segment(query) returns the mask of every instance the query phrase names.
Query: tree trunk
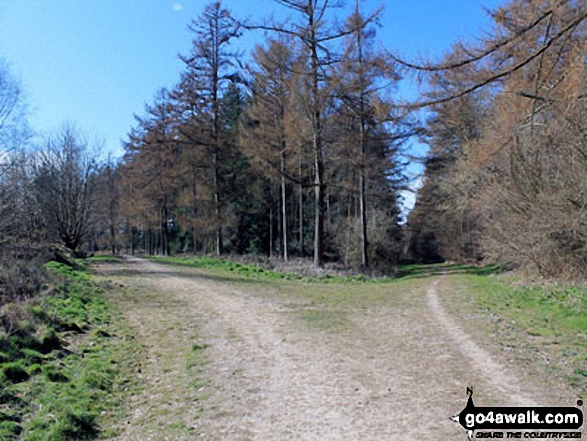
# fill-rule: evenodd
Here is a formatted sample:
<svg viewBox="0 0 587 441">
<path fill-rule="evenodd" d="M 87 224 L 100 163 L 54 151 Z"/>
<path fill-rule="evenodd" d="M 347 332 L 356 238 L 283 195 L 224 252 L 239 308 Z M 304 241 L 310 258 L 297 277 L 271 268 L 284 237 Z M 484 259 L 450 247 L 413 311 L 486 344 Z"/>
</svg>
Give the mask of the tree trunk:
<svg viewBox="0 0 587 441">
<path fill-rule="evenodd" d="M 299 182 L 298 186 L 299 200 L 299 233 L 300 255 L 302 257 L 304 257 L 304 220 L 303 216 L 304 214 L 304 210 L 303 203 L 304 205 L 303 191 L 303 187 L 302 182 L 303 176 L 302 147 L 300 142 L 299 173 Z"/>
<path fill-rule="evenodd" d="M 192 250 L 194 256 L 197 252 L 197 239 L 196 224 L 198 211 L 197 208 L 197 180 L 196 169 L 193 165 L 192 176 L 192 204 L 193 214 L 192 233 L 192 237 L 193 243 Z"/>
<path fill-rule="evenodd" d="M 365 186 L 365 178 L 362 171 L 359 178 L 360 200 L 360 213 L 361 235 L 361 251 L 362 265 L 365 269 L 369 267 L 368 249 L 367 228 L 366 203 Z"/>
<path fill-rule="evenodd" d="M 359 139 L 360 170 L 359 179 L 359 203 L 361 231 L 361 261 L 362 267 L 369 268 L 368 247 L 367 224 L 366 205 L 365 182 L 365 164 L 366 142 L 366 102 L 365 93 L 366 87 L 364 73 L 364 63 L 362 51 L 362 28 L 356 31 L 357 39 L 358 58 L 359 68 L 359 85 L 360 89 L 359 110 L 360 116 Z M 359 1 L 356 1 L 356 14 L 359 15 Z"/>
<path fill-rule="evenodd" d="M 115 226 L 113 222 L 111 222 L 110 225 L 110 241 L 111 247 L 110 245 L 111 250 L 111 254 L 114 255 L 116 254 L 116 243 Z"/>
<path fill-rule="evenodd" d="M 286 263 L 289 259 L 288 248 L 288 242 L 287 219 L 286 189 L 285 172 L 285 153 L 282 149 L 281 156 L 281 196 L 282 202 L 281 206 L 282 212 L 282 227 L 283 249 L 283 258 Z"/>
<path fill-rule="evenodd" d="M 212 65 L 212 79 L 213 129 L 213 169 L 214 176 L 213 179 L 215 212 L 216 234 L 216 255 L 221 257 L 222 251 L 222 231 L 220 207 L 219 172 L 218 156 L 220 148 L 219 127 L 220 105 L 218 93 L 219 85 L 219 57 L 220 59 L 219 49 L 220 43 L 216 40 L 214 42 Z M 219 24 L 217 20 L 214 23 L 215 29 L 214 36 L 218 39 L 219 31 Z"/>
<path fill-rule="evenodd" d="M 167 256 L 170 256 L 170 240 L 168 220 L 168 210 L 166 206 L 163 206 L 161 213 L 161 243 L 162 253 Z"/>
<path fill-rule="evenodd" d="M 308 0 L 307 6 L 309 15 L 309 19 L 311 59 L 312 94 L 313 136 L 314 166 L 315 164 L 315 226 L 314 249 L 314 265 L 317 267 L 323 267 L 324 263 L 325 241 L 324 233 L 325 207 L 325 193 L 324 170 L 321 121 L 321 117 L 319 81 L 319 69 L 318 46 L 316 34 L 316 25 L 314 22 L 314 7 L 313 0 Z"/>
<path fill-rule="evenodd" d="M 135 232 L 135 228 L 134 228 L 131 223 L 130 228 L 130 245 L 131 255 L 134 256 L 135 254 L 134 236 Z"/>
<path fill-rule="evenodd" d="M 221 257 L 222 251 L 222 230 L 220 210 L 220 200 L 218 178 L 218 166 L 217 153 L 213 153 L 213 171 L 214 175 L 213 179 L 214 195 L 215 224 L 216 234 L 216 255 Z"/>
<path fill-rule="evenodd" d="M 314 257 L 314 265 L 317 267 L 323 267 L 324 263 L 324 259 L 325 243 L 324 239 L 325 213 L 325 186 L 323 182 L 324 169 L 322 159 L 322 154 L 321 150 L 315 149 L 315 165 L 316 169 L 315 188 L 315 203 L 316 207 L 315 224 Z"/>
<path fill-rule="evenodd" d="M 270 195 L 269 200 L 270 198 L 269 211 L 269 258 L 273 257 L 274 241 L 274 237 L 273 214 L 273 195 L 272 184 L 269 184 L 270 188 Z"/>
</svg>

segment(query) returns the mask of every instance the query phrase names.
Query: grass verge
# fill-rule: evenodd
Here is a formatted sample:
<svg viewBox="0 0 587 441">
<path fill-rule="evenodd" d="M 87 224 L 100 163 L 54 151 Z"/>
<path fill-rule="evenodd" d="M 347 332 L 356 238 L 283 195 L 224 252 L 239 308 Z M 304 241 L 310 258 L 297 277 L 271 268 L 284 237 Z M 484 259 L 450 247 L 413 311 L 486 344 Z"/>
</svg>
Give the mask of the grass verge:
<svg viewBox="0 0 587 441">
<path fill-rule="evenodd" d="M 584 397 L 587 393 L 587 288 L 573 285 L 553 285 L 548 287 L 524 284 L 510 276 L 492 277 L 467 274 L 450 276 L 449 281 L 453 289 L 453 297 L 448 306 L 472 325 L 483 328 L 495 336 L 502 347 L 515 351 L 525 364 L 541 365 L 546 369 L 551 377 L 564 379 L 568 385 Z"/>
<path fill-rule="evenodd" d="M 485 276 L 501 272 L 504 269 L 498 264 L 494 264 L 483 266 L 478 266 L 462 264 L 456 264 L 442 263 L 438 264 L 412 264 L 400 265 L 395 276 L 399 278 L 422 277 L 445 274 L 469 274 L 481 276 Z"/>
<path fill-rule="evenodd" d="M 254 264 L 250 265 L 237 263 L 225 259 L 206 257 L 176 257 L 146 256 L 147 259 L 161 263 L 185 266 L 219 272 L 224 274 L 229 273 L 245 278 L 260 280 L 295 280 L 304 282 L 321 283 L 379 283 L 392 280 L 386 277 L 375 279 L 371 279 L 361 274 L 349 276 L 337 276 L 326 274 L 319 276 L 303 276 L 299 274 L 273 271 Z"/>
<path fill-rule="evenodd" d="M 186 297 L 169 285 L 140 271 L 127 262 L 121 265 L 111 262 L 96 267 L 96 281 L 106 280 L 122 289 L 106 292 L 106 298 L 124 313 L 126 323 L 132 330 L 134 337 L 144 350 L 144 357 L 135 371 L 139 389 L 131 399 L 132 412 L 120 426 L 120 439 L 146 439 L 159 440 L 168 439 L 175 440 L 194 439 L 199 436 L 199 421 L 209 394 L 208 382 L 202 372 L 206 359 L 207 344 L 199 337 L 199 325 L 201 318 Z"/>
<path fill-rule="evenodd" d="M 91 263 L 122 263 L 123 261 L 124 260 L 120 257 L 112 255 L 95 255 L 87 260 Z"/>
<path fill-rule="evenodd" d="M 133 360 L 141 350 L 129 336 L 118 313 L 102 295 L 106 287 L 97 285 L 82 265 L 76 269 L 53 262 L 46 265 L 57 281 L 51 293 L 32 302 L 7 304 L 1 309 L 0 351 L 0 440 L 80 440 L 115 436 L 114 432 L 109 430 L 124 412 L 123 399 L 134 386 L 131 375 Z"/>
</svg>

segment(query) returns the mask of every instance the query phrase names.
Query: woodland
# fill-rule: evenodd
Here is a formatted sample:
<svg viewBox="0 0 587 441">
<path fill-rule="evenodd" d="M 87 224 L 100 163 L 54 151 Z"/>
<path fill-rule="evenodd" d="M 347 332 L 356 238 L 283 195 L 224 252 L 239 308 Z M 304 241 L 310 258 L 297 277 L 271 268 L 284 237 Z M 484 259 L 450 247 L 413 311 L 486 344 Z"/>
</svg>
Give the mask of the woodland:
<svg viewBox="0 0 587 441">
<path fill-rule="evenodd" d="M 189 25 L 193 38 L 190 51 L 180 56 L 184 66 L 176 85 L 159 90 L 128 132 L 122 157 L 102 160 L 96 147 L 72 125 L 40 138 L 29 125 L 21 88 L 4 62 L 0 67 L 0 301 L 33 296 L 44 283 L 43 263 L 67 250 L 78 255 L 97 252 L 160 255 L 253 255 L 285 260 L 302 259 L 316 267 L 332 264 L 370 273 L 393 273 L 400 262 L 495 262 L 550 278 L 584 279 L 587 275 L 587 8 L 584 0 L 510 0 L 489 12 L 493 26 L 473 42 L 457 42 L 441 60 L 410 60 L 385 48 L 377 37 L 379 10 L 364 12 L 359 7 L 343 21 L 336 20 L 327 0 L 275 0 L 292 14 L 289 22 L 242 22 L 219 2 L 209 3 Z M 405 172 L 407 144 L 415 138 L 431 147 L 425 158 L 410 158 L 426 165 L 415 206 L 403 223 L 400 208 L 401 194 L 412 186 Z M 265 41 L 250 54 L 237 54 L 233 45 L 245 32 L 265 31 Z M 420 81 L 423 93 L 410 103 L 397 97 L 398 81 L 410 77 Z"/>
</svg>

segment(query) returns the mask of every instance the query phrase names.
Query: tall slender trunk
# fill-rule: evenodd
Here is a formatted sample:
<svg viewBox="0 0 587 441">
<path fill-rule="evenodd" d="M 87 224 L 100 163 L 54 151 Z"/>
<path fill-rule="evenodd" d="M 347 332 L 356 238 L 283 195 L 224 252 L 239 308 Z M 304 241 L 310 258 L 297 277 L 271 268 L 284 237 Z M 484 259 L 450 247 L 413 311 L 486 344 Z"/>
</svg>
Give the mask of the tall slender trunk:
<svg viewBox="0 0 587 441">
<path fill-rule="evenodd" d="M 364 268 L 369 267 L 367 225 L 366 202 L 366 194 L 365 189 L 366 185 L 365 168 L 366 140 L 366 100 L 365 93 L 366 87 L 365 82 L 364 63 L 362 49 L 362 27 L 356 31 L 357 39 L 357 43 L 359 71 L 359 86 L 360 90 L 359 109 L 360 116 L 359 139 L 360 170 L 359 177 L 359 203 L 361 231 L 361 263 Z M 359 17 L 359 1 L 356 0 L 356 13 Z"/>
<path fill-rule="evenodd" d="M 166 205 L 163 205 L 160 212 L 160 225 L 161 253 L 164 255 L 169 256 L 170 254 L 169 233 L 168 224 L 168 211 Z"/>
<path fill-rule="evenodd" d="M 303 176 L 303 166 L 302 149 L 302 145 L 300 142 L 299 163 L 299 182 L 298 186 L 299 208 L 299 234 L 300 254 L 302 258 L 304 255 L 304 207 L 303 186 L 302 182 Z"/>
<path fill-rule="evenodd" d="M 277 255 L 282 256 L 283 254 L 283 244 L 282 225 L 283 225 L 281 205 L 281 193 L 280 189 L 281 189 L 280 185 L 277 185 L 276 208 L 277 212 L 276 233 L 275 233 L 277 249 Z"/>
<path fill-rule="evenodd" d="M 111 253 L 112 255 L 116 254 L 116 239 L 115 226 L 113 222 L 111 222 L 110 225 L 110 243 Z"/>
<path fill-rule="evenodd" d="M 283 258 L 286 263 L 289 259 L 288 248 L 288 242 L 287 219 L 286 189 L 285 172 L 285 152 L 283 147 L 281 154 L 281 198 L 282 202 L 281 206 L 282 214 L 282 227 L 283 249 Z M 285 144 L 285 141 L 282 143 Z"/>
<path fill-rule="evenodd" d="M 311 52 L 312 109 L 313 127 L 313 144 L 315 175 L 315 226 L 314 249 L 314 265 L 317 267 L 323 267 L 324 263 L 325 241 L 324 232 L 325 222 L 325 197 L 324 164 L 323 158 L 321 109 L 319 83 L 319 69 L 318 46 L 316 31 L 316 26 L 314 20 L 314 7 L 313 0 L 308 0 L 307 6 L 308 10 L 310 35 L 309 41 Z"/>
<path fill-rule="evenodd" d="M 362 170 L 359 180 L 359 184 L 360 212 L 361 234 L 361 248 L 362 266 L 366 268 L 370 267 L 369 266 L 368 247 L 367 224 L 366 205 L 365 184 L 365 180 L 364 173 Z"/>
<path fill-rule="evenodd" d="M 326 207 L 326 224 L 330 226 L 332 221 L 332 216 L 330 200 L 330 193 L 327 188 L 325 193 Z"/>
<path fill-rule="evenodd" d="M 345 266 L 349 266 L 349 257 L 351 246 L 351 242 L 352 220 L 352 199 L 350 195 L 348 195 L 347 218 L 346 238 L 345 243 L 346 243 L 345 248 L 345 258 L 344 260 Z"/>
<path fill-rule="evenodd" d="M 136 229 L 130 223 L 130 245 L 131 255 L 134 256 L 135 254 L 135 245 L 134 238 Z"/>
<path fill-rule="evenodd" d="M 269 257 L 271 258 L 273 257 L 274 241 L 274 237 L 273 214 L 273 193 L 272 184 L 268 184 L 270 185 L 270 194 L 269 201 L 270 199 L 269 212 Z"/>
<path fill-rule="evenodd" d="M 216 240 L 216 253 L 219 257 L 222 253 L 222 243 L 223 241 L 222 234 L 219 180 L 219 169 L 218 156 L 220 148 L 219 127 L 219 98 L 218 94 L 219 90 L 219 49 L 220 43 L 215 40 L 213 51 L 212 81 L 213 127 L 213 171 L 214 175 L 213 178 L 215 214 Z M 215 39 L 219 34 L 219 24 L 217 20 L 214 24 L 215 28 Z"/>
<path fill-rule="evenodd" d="M 197 207 L 197 177 L 195 164 L 192 169 L 192 208 L 193 212 L 192 233 L 192 238 L 193 242 L 192 251 L 194 255 L 197 253 L 197 234 L 196 225 L 198 212 Z"/>
<path fill-rule="evenodd" d="M 213 155 L 213 169 L 214 205 L 215 220 L 216 238 L 216 255 L 219 256 L 222 254 L 222 228 L 221 221 L 220 204 L 219 184 L 218 161 L 217 154 L 216 151 Z"/>
<path fill-rule="evenodd" d="M 281 223 L 282 237 L 282 255 L 285 262 L 289 261 L 288 225 L 287 208 L 286 181 L 285 175 L 286 171 L 286 146 L 287 148 L 285 129 L 285 108 L 282 103 L 280 110 L 280 134 L 281 140 L 280 163 L 281 185 L 281 217 L 282 225 Z"/>
<path fill-rule="evenodd" d="M 154 237 L 153 230 L 150 228 L 149 227 L 147 236 L 148 248 L 149 249 L 148 254 L 152 256 L 153 255 L 155 254 Z"/>
</svg>

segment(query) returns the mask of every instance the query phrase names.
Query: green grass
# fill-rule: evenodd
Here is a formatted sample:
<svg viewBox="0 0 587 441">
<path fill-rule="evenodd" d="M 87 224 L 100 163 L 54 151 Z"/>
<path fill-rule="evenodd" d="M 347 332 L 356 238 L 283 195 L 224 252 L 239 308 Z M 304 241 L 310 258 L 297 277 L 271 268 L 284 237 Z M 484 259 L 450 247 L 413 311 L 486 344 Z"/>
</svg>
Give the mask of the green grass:
<svg viewBox="0 0 587 441">
<path fill-rule="evenodd" d="M 501 314 L 516 321 L 520 327 L 536 334 L 544 333 L 552 336 L 569 337 L 583 336 L 587 334 L 587 288 L 583 287 L 555 285 L 547 288 L 538 286 L 516 286 L 509 283 L 492 278 L 468 275 L 462 277 L 471 289 L 470 292 L 481 308 Z"/>
<path fill-rule="evenodd" d="M 347 317 L 349 311 L 369 310 L 380 305 L 419 308 L 417 291 L 425 289 L 427 285 L 422 279 L 446 273 L 454 289 L 459 284 L 462 288 L 461 297 L 454 302 L 464 304 L 460 311 L 451 310 L 464 316 L 475 316 L 477 312 L 498 329 L 483 329 L 482 339 L 493 333 L 501 345 L 514 344 L 532 354 L 544 354 L 547 349 L 550 366 L 556 375 L 565 377 L 571 386 L 587 393 L 587 300 L 587 287 L 556 285 L 550 287 L 530 286 L 503 274 L 504 268 L 498 265 L 480 266 L 449 264 L 399 266 L 397 278 L 370 279 L 363 276 L 351 277 L 305 277 L 293 274 L 283 274 L 249 265 L 238 264 L 225 260 L 210 258 L 154 258 L 160 262 L 205 269 L 207 273 L 240 283 L 255 282 L 257 295 L 281 296 L 295 318 L 307 326 L 320 330 L 336 332 L 353 325 Z M 504 336 L 515 333 L 515 342 L 510 341 Z M 479 323 L 472 323 L 472 333 Z"/>
<path fill-rule="evenodd" d="M 57 279 L 53 293 L 31 304 L 9 304 L 2 308 L 3 332 L 0 336 L 0 440 L 53 440 L 92 439 L 113 433 L 103 433 L 102 427 L 110 426 L 120 418 L 122 401 L 132 386 L 131 375 L 133 359 L 140 351 L 132 339 L 126 337 L 127 331 L 120 316 L 103 297 L 103 288 L 94 283 L 82 264 L 73 268 L 53 262 L 46 266 Z"/>
<path fill-rule="evenodd" d="M 310 277 L 267 270 L 251 265 L 244 265 L 231 262 L 227 260 L 212 258 L 178 258 L 156 257 L 151 259 L 165 264 L 185 266 L 202 270 L 204 276 L 237 286 L 242 286 L 243 291 L 262 297 L 277 297 L 282 300 L 288 314 L 301 326 L 309 328 L 315 331 L 336 333 L 353 329 L 355 325 L 351 315 L 368 311 L 379 306 L 390 306 L 415 307 L 416 300 L 412 293 L 427 284 L 416 278 L 368 278 L 362 275 L 342 277 L 335 276 L 323 277 Z"/>
<path fill-rule="evenodd" d="M 304 276 L 292 273 L 279 272 L 265 269 L 257 265 L 249 265 L 236 263 L 226 259 L 206 257 L 173 257 L 149 256 L 148 259 L 162 263 L 178 265 L 214 271 L 222 273 L 227 271 L 235 275 L 250 279 L 261 280 L 290 280 L 314 283 L 354 284 L 365 283 L 371 284 L 388 283 L 398 278 L 417 278 L 433 276 L 445 273 L 450 274 L 461 274 L 490 275 L 501 271 L 501 267 L 497 264 L 480 267 L 471 265 L 449 264 L 444 263 L 429 265 L 419 264 L 399 265 L 395 277 L 369 278 L 362 274 L 358 274 L 347 276 L 334 276 L 330 275 L 316 276 Z"/>
<path fill-rule="evenodd" d="M 587 363 L 587 288 L 573 285 L 554 285 L 547 287 L 525 284 L 513 277 L 492 277 L 464 274 L 451 276 L 451 284 L 460 291 L 464 302 L 470 302 L 463 309 L 474 308 L 482 312 L 485 317 L 493 317 L 492 323 L 495 329 L 489 332 L 505 335 L 515 334 L 517 341 L 513 343 L 521 348 L 529 349 L 535 344 L 534 353 L 547 353 L 553 368 L 567 379 L 570 385 L 583 393 L 587 393 L 587 376 L 582 372 Z"/>
<path fill-rule="evenodd" d="M 569 385 L 583 394 L 587 393 L 587 288 L 569 285 L 555 285 L 548 287 L 530 286 L 503 273 L 504 269 L 498 265 L 480 267 L 469 265 L 446 264 L 426 265 L 401 265 L 396 278 L 370 279 L 363 277 L 308 277 L 265 270 L 253 265 L 242 265 L 225 260 L 207 258 L 152 258 L 159 262 L 203 269 L 220 280 L 243 285 L 245 290 L 250 291 L 250 284 L 254 283 L 256 295 L 280 296 L 295 318 L 306 326 L 324 331 L 338 331 L 353 325 L 347 317 L 349 313 L 375 308 L 382 305 L 422 309 L 421 298 L 428 284 L 423 279 L 447 273 L 442 291 L 447 307 L 468 322 L 469 330 L 485 340 L 492 334 L 492 343 L 505 347 L 513 345 L 524 358 L 520 363 L 537 365 L 547 359 L 547 368 L 554 378 L 565 378 Z"/>
<path fill-rule="evenodd" d="M 244 278 L 266 281 L 277 280 L 290 280 L 315 283 L 380 283 L 389 280 L 389 278 L 374 279 L 370 279 L 361 274 L 350 276 L 334 276 L 330 275 L 318 276 L 303 276 L 298 274 L 281 272 L 265 269 L 257 265 L 249 265 L 236 263 L 225 259 L 205 257 L 172 257 L 150 256 L 146 258 L 160 263 L 178 265 L 208 270 L 219 273 L 235 275 Z"/>
<path fill-rule="evenodd" d="M 182 258 L 174 257 L 151 257 L 150 259 L 161 263 L 203 269 L 208 276 L 217 277 L 219 281 L 229 282 L 236 285 L 243 284 L 243 290 L 261 296 L 280 296 L 294 318 L 303 325 L 322 331 L 337 332 L 352 326 L 352 322 L 347 318 L 348 312 L 365 310 L 382 305 L 402 305 L 411 304 L 414 300 L 410 294 L 421 286 L 425 286 L 419 278 L 368 278 L 363 275 L 310 277 L 267 270 L 253 265 L 244 265 L 221 259 L 205 257 Z M 255 288 L 251 290 L 251 283 Z"/>
<path fill-rule="evenodd" d="M 479 266 L 459 264 L 453 264 L 442 263 L 438 264 L 414 264 L 400 265 L 397 270 L 396 277 L 400 278 L 409 277 L 423 277 L 442 274 L 470 274 L 482 276 L 485 276 L 501 272 L 503 268 L 498 264 L 494 264 L 483 266 Z"/>
<path fill-rule="evenodd" d="M 297 316 L 308 325 L 317 329 L 334 332 L 351 326 L 346 317 L 346 313 L 342 311 L 314 310 L 313 309 L 302 309 L 297 312 Z"/>
<path fill-rule="evenodd" d="M 122 263 L 123 260 L 120 257 L 111 255 L 96 255 L 88 259 L 89 263 Z"/>
</svg>

